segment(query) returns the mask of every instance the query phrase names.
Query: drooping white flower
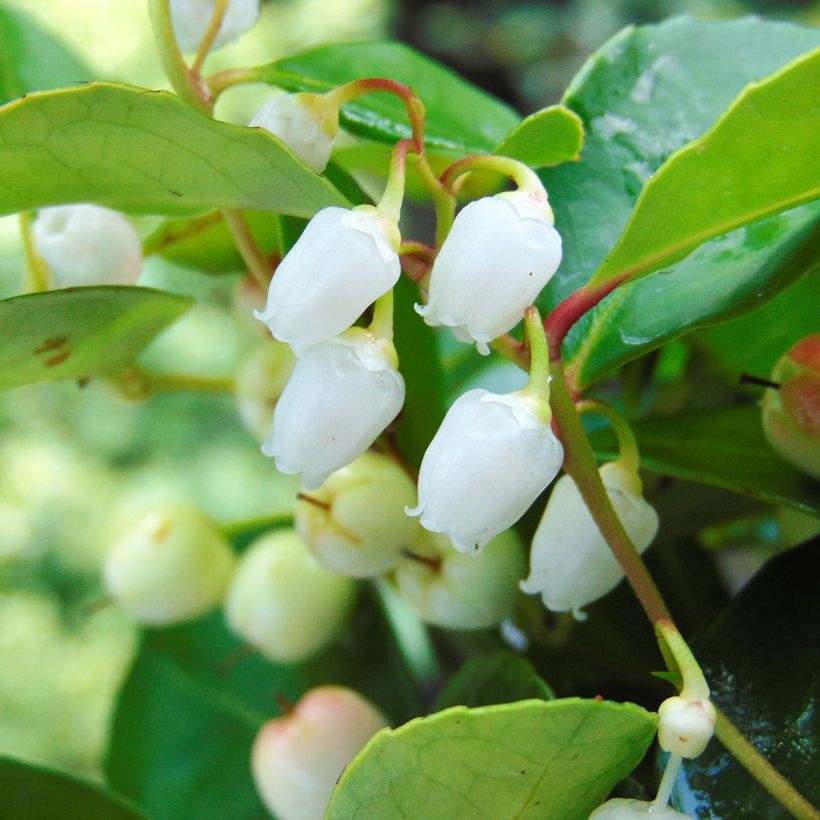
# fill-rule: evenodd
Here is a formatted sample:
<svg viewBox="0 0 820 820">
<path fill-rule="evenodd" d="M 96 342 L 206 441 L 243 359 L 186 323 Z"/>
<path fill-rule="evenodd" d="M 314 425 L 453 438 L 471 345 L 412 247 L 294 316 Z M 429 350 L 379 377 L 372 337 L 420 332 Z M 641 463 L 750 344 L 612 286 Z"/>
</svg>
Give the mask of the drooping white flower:
<svg viewBox="0 0 820 820">
<path fill-rule="evenodd" d="M 420 529 L 417 521 L 405 515 L 404 508 L 413 501 L 415 494 L 414 482 L 395 461 L 383 455 L 367 452 L 345 467 L 331 474 L 322 486 L 298 503 L 295 512 L 295 526 L 305 543 L 320 563 L 337 573 L 354 577 L 373 577 L 392 570 L 399 561 L 402 550 L 411 548 Z"/>
<path fill-rule="evenodd" d="M 62 288 L 78 286 L 103 285 L 129 285 L 134 283 L 140 275 L 142 263 L 142 243 L 139 236 L 128 220 L 117 211 L 90 204 L 73 204 L 40 209 L 33 226 L 33 235 L 38 251 L 48 264 L 57 286 Z"/>
<path fill-rule="evenodd" d="M 546 202 L 527 192 L 516 191 L 483 198 L 469 204 L 459 213 L 436 259 L 431 273 L 428 303 L 417 309 L 427 324 L 449 326 L 460 341 L 476 343 L 480 353 L 489 354 L 489 342 L 512 329 L 522 318 L 525 311 L 556 271 L 561 259 L 562 245 L 560 236 L 553 226 L 551 211 Z"/>
<path fill-rule="evenodd" d="M 540 593 L 546 606 L 553 611 L 573 611 L 579 618 L 582 607 L 606 594 L 623 578 L 623 570 L 613 555 L 593 519 L 572 478 L 566 475 L 557 482 L 532 542 L 530 576 L 520 584 L 523 591 L 530 594 Z M 613 462 L 600 467 L 600 475 L 617 515 L 638 551 L 643 552 L 654 538 L 658 528 L 658 515 L 642 496 L 638 475 Z"/>
<path fill-rule="evenodd" d="M 374 734 L 388 725 L 386 719 L 370 702 L 352 690 L 337 686 L 323 686 L 307 692 L 288 715 L 270 721 L 263 726 L 254 742 L 251 763 L 256 788 L 267 808 L 281 820 L 323 820 L 332 793 L 343 771 Z"/>
<path fill-rule="evenodd" d="M 335 207 L 324 208 L 314 216 L 297 242 L 279 266 L 271 281 L 266 305 L 263 313 L 255 312 L 255 316 L 267 325 L 275 338 L 300 348 L 333 338 L 351 326 L 365 309 L 394 286 L 400 275 L 398 228 L 371 206 L 360 206 L 351 210 Z"/>
<path fill-rule="evenodd" d="M 689 699 L 678 695 L 665 700 L 658 709 L 658 743 L 664 751 L 687 758 L 694 758 L 702 753 L 714 733 L 716 718 L 715 708 L 709 699 Z"/>
<path fill-rule="evenodd" d="M 249 123 L 250 127 L 262 127 L 283 141 L 301 159 L 310 167 L 321 173 L 327 165 L 334 146 L 339 127 L 338 107 L 327 103 L 323 95 L 304 93 L 293 93 L 276 97 L 263 104 Z"/>
<path fill-rule="evenodd" d="M 668 806 L 662 806 L 652 802 L 634 799 L 614 798 L 606 802 L 591 813 L 588 820 L 637 820 L 642 817 L 648 820 L 692 820 L 690 816 L 679 812 Z"/>
<path fill-rule="evenodd" d="M 208 28 L 215 9 L 216 0 L 170 0 L 170 10 L 173 27 L 180 48 L 183 52 L 192 53 L 197 50 Z M 212 50 L 225 45 L 237 39 L 254 26 L 259 16 L 260 0 L 229 0 L 221 26 L 212 46 Z"/>
<path fill-rule="evenodd" d="M 304 486 L 310 490 L 319 487 L 331 473 L 347 465 L 366 450 L 398 413 L 404 401 L 405 386 L 390 350 L 372 334 L 359 328 L 354 328 L 341 336 L 309 348 L 300 358 L 276 406 L 271 434 L 262 449 L 265 454 L 275 458 L 278 470 L 290 474 L 301 474 Z"/>
<path fill-rule="evenodd" d="M 419 476 L 419 504 L 409 515 L 419 515 L 422 525 L 430 531 L 446 533 L 457 549 L 464 552 L 475 551 L 516 522 L 554 478 L 563 461 L 563 448 L 532 397 L 524 391 L 501 395 L 476 388 L 464 394 L 453 404 L 424 455 Z"/>
</svg>

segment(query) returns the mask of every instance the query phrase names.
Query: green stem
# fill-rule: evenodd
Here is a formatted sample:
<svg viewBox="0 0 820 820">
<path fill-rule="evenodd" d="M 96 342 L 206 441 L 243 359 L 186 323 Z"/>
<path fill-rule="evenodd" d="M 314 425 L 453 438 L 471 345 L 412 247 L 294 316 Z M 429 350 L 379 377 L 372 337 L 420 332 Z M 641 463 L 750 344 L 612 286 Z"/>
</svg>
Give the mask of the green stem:
<svg viewBox="0 0 820 820">
<path fill-rule="evenodd" d="M 635 437 L 630 426 L 623 416 L 612 407 L 603 402 L 594 400 L 584 400 L 576 405 L 578 413 L 592 412 L 605 418 L 609 421 L 616 433 L 619 444 L 619 455 L 617 462 L 626 470 L 637 475 L 640 466 L 639 451 Z"/>
<path fill-rule="evenodd" d="M 549 386 L 550 376 L 550 369 L 546 336 L 538 309 L 532 306 L 526 309 L 524 317 L 525 326 L 530 350 L 529 380 L 526 390 L 532 396 L 546 403 L 548 408 L 550 390 Z M 549 419 L 549 412 L 546 418 Z"/>
<path fill-rule="evenodd" d="M 394 297 L 393 289 L 391 289 L 377 299 L 374 305 L 373 316 L 371 323 L 368 329 L 377 339 L 392 343 L 393 335 Z"/>
<path fill-rule="evenodd" d="M 26 263 L 27 291 L 32 292 L 41 292 L 49 289 L 50 272 L 47 264 L 37 251 L 32 232 L 33 218 L 31 212 L 20 212 L 18 218 Z"/>
<path fill-rule="evenodd" d="M 220 526 L 220 531 L 229 541 L 250 532 L 275 529 L 292 526 L 294 521 L 294 516 L 292 512 L 287 512 L 250 519 L 244 519 Z"/>
<path fill-rule="evenodd" d="M 653 802 L 653 807 L 665 808 L 668 804 L 674 784 L 680 770 L 682 763 L 682 756 L 673 754 L 668 758 L 655 800 Z"/>
<path fill-rule="evenodd" d="M 236 246 L 251 275 L 266 292 L 272 276 L 272 268 L 270 262 L 259 247 L 244 217 L 240 211 L 226 209 L 221 211 L 223 219 L 229 230 Z"/>
<path fill-rule="evenodd" d="M 528 165 L 513 159 L 492 155 L 478 155 L 470 156 L 455 163 L 446 170 L 441 179 L 442 183 L 450 191 L 461 176 L 475 170 L 484 170 L 494 172 L 510 178 L 520 190 L 540 194 L 546 201 L 547 195 L 545 189 L 538 175 Z"/>
<path fill-rule="evenodd" d="M 260 82 L 264 81 L 258 68 L 235 68 L 222 70 L 215 73 L 208 77 L 205 83 L 212 100 L 216 100 L 224 91 L 236 85 Z"/>
<path fill-rule="evenodd" d="M 220 30 L 223 23 L 229 0 L 216 0 L 214 6 L 214 10 L 208 27 L 199 46 L 193 63 L 191 69 L 191 73 L 198 76 L 204 62 L 207 57 Z"/>
<path fill-rule="evenodd" d="M 679 695 L 688 700 L 707 700 L 710 696 L 710 690 L 701 668 L 688 645 L 673 622 L 667 618 L 656 621 L 655 628 L 657 637 L 665 644 L 675 664 L 668 664 L 670 671 L 679 671 L 682 678 L 682 686 Z"/>
<path fill-rule="evenodd" d="M 671 621 L 671 616 L 660 592 L 616 514 L 599 474 L 596 458 L 578 414 L 565 377 L 562 359 L 552 361 L 551 405 L 556 426 L 565 451 L 564 469 L 573 478 L 596 524 L 622 568 L 652 625 L 661 620 Z"/>
<path fill-rule="evenodd" d="M 192 374 L 167 374 L 150 371 L 138 365 L 134 365 L 120 376 L 116 385 L 126 397 L 136 400 L 142 400 L 157 392 L 193 392 L 216 393 L 233 393 L 235 389 L 234 379 L 226 377 L 203 376 Z"/>
<path fill-rule="evenodd" d="M 421 149 L 419 144 L 414 140 L 403 139 L 397 143 L 392 153 L 390 169 L 384 191 L 377 208 L 382 215 L 392 222 L 398 224 L 405 192 L 407 156 L 410 152 L 419 153 Z"/>
<path fill-rule="evenodd" d="M 804 796 L 800 794 L 788 780 L 775 769 L 772 765 L 733 724 L 723 712 L 717 708 L 716 735 L 720 741 L 759 784 L 798 820 L 818 820 L 820 813 Z"/>
<path fill-rule="evenodd" d="M 211 115 L 211 105 L 203 90 L 196 85 L 178 45 L 173 27 L 170 11 L 169 0 L 149 0 L 149 11 L 154 35 L 166 73 L 175 92 L 186 102 L 206 114 Z"/>
</svg>

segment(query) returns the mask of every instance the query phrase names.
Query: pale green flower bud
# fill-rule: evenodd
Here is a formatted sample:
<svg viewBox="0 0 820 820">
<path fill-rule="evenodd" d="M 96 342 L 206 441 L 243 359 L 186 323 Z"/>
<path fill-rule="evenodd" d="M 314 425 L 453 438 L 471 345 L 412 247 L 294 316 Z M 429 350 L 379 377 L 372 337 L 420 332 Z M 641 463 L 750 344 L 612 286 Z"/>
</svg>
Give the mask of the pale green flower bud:
<svg viewBox="0 0 820 820">
<path fill-rule="evenodd" d="M 658 743 L 664 751 L 688 758 L 694 758 L 701 754 L 714 734 L 716 715 L 714 707 L 709 699 L 691 700 L 677 695 L 664 701 L 658 711 Z"/>
<path fill-rule="evenodd" d="M 251 351 L 242 364 L 236 376 L 235 389 L 239 414 L 246 428 L 261 442 L 265 441 L 271 429 L 275 406 L 296 364 L 296 358 L 287 344 L 272 341 L 268 341 L 257 346 Z"/>
</svg>

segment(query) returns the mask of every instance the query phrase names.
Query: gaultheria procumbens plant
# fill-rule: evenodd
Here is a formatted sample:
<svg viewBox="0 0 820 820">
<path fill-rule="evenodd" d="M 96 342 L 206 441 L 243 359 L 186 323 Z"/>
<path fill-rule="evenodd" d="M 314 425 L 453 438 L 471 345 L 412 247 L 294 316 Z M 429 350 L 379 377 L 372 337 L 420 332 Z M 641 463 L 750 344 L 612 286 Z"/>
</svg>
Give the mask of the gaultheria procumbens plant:
<svg viewBox="0 0 820 820">
<path fill-rule="evenodd" d="M 117 698 L 104 777 L 148 816 L 175 818 L 240 816 L 319 817 L 557 817 L 816 816 L 816 743 L 795 716 L 810 714 L 804 674 L 807 570 L 795 571 L 774 614 L 760 598 L 727 600 L 714 565 L 728 566 L 726 546 L 774 538 L 772 504 L 817 516 L 817 391 L 816 254 L 817 35 L 795 26 L 750 20 L 709 25 L 685 20 L 625 31 L 588 61 L 559 104 L 526 117 L 398 42 L 325 46 L 252 68 L 233 60 L 248 40 L 265 49 L 276 9 L 256 2 L 149 0 L 150 20 L 173 93 L 100 82 L 37 93 L 66 55 L 27 21 L 0 28 L 8 104 L 0 110 L 3 214 L 18 213 L 26 264 L 22 291 L 0 301 L 0 379 L 6 388 L 57 379 L 108 383 L 122 394 L 89 423 L 63 425 L 113 457 L 105 492 L 87 492 L 89 503 L 107 507 L 128 475 L 149 498 L 147 515 L 128 528 L 115 515 L 102 574 L 106 594 L 143 632 Z M 0 457 L 17 487 L 27 485 L 40 456 L 15 460 L 4 445 Z M 234 86 L 271 85 L 249 110 L 227 105 Z M 787 674 L 758 652 L 768 630 L 779 636 Z M 641 643 L 630 588 L 651 624 L 659 652 Z M 157 477 L 171 472 L 175 491 L 198 503 L 156 504 L 169 493 Z M 40 489 L 71 484 L 48 459 Z M 209 53 L 236 40 L 219 69 L 210 70 Z M 658 776 L 640 762 L 657 738 Z M 78 407 L 110 401 L 92 386 Z M 121 399 L 140 402 L 133 430 Z M 9 419 L 27 420 L 11 393 Z M 203 302 L 157 342 L 194 301 Z M 726 623 L 744 625 L 721 642 Z M 684 635 L 703 634 L 693 652 Z M 800 549 L 777 560 L 805 561 Z"/>
</svg>

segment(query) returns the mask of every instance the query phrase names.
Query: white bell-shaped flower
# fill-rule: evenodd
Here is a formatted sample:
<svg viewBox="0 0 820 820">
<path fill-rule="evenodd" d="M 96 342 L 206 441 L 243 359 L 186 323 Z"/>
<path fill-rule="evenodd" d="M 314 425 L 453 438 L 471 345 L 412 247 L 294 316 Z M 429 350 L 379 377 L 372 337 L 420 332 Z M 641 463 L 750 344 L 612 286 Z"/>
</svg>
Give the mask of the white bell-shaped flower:
<svg viewBox="0 0 820 820">
<path fill-rule="evenodd" d="M 275 408 L 272 432 L 262 449 L 265 454 L 275 458 L 277 469 L 286 474 L 300 474 L 305 487 L 312 490 L 320 486 L 331 473 L 347 465 L 366 450 L 398 413 L 403 403 L 405 392 L 404 380 L 398 371 L 392 346 L 380 341 L 370 332 L 354 328 L 341 336 L 309 348 L 300 358 Z"/>
<path fill-rule="evenodd" d="M 400 274 L 398 227 L 372 206 L 360 206 L 351 210 L 335 207 L 324 208 L 314 216 L 297 242 L 281 263 L 272 278 L 264 311 L 254 315 L 267 325 L 274 337 L 299 349 L 333 338 L 351 326 L 365 309 L 394 286 Z"/>
<path fill-rule="evenodd" d="M 668 806 L 659 805 L 653 802 L 643 801 L 635 799 L 615 798 L 606 802 L 591 813 L 588 820 L 637 820 L 642 817 L 651 820 L 692 820 L 690 816 L 677 811 Z"/>
<path fill-rule="evenodd" d="M 523 591 L 530 594 L 540 593 L 546 606 L 553 611 L 571 611 L 580 618 L 581 608 L 604 595 L 617 585 L 623 577 L 623 571 L 594 521 L 571 476 L 564 476 L 557 482 L 532 542 L 530 576 L 520 584 Z M 643 552 L 654 538 L 658 528 L 658 515 L 642 496 L 638 475 L 615 462 L 600 467 L 600 475 L 617 515 L 638 551 Z"/>
<path fill-rule="evenodd" d="M 449 326 L 460 341 L 476 343 L 481 354 L 489 354 L 489 342 L 512 329 L 522 318 L 525 311 L 556 271 L 561 260 L 562 245 L 560 236 L 553 226 L 552 214 L 546 200 L 528 192 L 516 191 L 483 198 L 469 204 L 459 213 L 436 259 L 431 272 L 428 303 L 416 308 L 429 326 Z"/>
<path fill-rule="evenodd" d="M 170 0 L 170 9 L 173 28 L 180 48 L 183 52 L 192 53 L 197 50 L 205 35 L 215 10 L 216 0 Z M 254 26 L 259 16 L 260 0 L 229 0 L 222 23 L 211 50 L 225 45 L 237 39 Z"/>
<path fill-rule="evenodd" d="M 304 93 L 294 93 L 276 97 L 263 104 L 249 123 L 250 127 L 262 127 L 283 141 L 301 159 L 310 167 L 321 173 L 327 165 L 334 146 L 339 127 L 338 107 L 328 103 L 323 95 Z"/>
<path fill-rule="evenodd" d="M 709 699 L 689 699 L 678 695 L 664 700 L 658 711 L 658 743 L 664 751 L 687 758 L 694 758 L 701 754 L 714 734 L 716 719 L 716 710 Z"/>
<path fill-rule="evenodd" d="M 90 204 L 74 204 L 41 209 L 33 225 L 33 235 L 38 252 L 48 264 L 58 288 L 98 285 L 132 285 L 140 275 L 142 263 L 142 243 L 139 236 L 128 220 L 117 211 Z"/>
<path fill-rule="evenodd" d="M 554 478 L 563 461 L 563 449 L 535 399 L 525 391 L 501 395 L 476 388 L 464 394 L 452 405 L 426 452 L 420 468 L 418 506 L 407 514 L 419 515 L 422 525 L 430 531 L 446 533 L 457 549 L 463 552 L 477 551 L 492 539 L 516 522 Z"/>
</svg>

